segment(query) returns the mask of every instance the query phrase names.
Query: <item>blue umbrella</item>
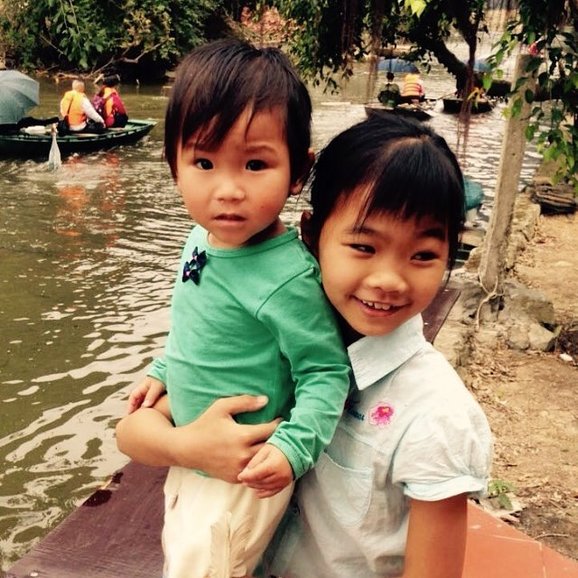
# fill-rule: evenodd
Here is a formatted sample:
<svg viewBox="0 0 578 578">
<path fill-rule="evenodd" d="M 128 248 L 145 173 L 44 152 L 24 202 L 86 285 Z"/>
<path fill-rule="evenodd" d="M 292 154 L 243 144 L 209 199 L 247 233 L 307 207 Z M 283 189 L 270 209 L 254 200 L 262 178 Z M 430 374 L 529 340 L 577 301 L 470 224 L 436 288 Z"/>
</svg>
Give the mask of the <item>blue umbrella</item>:
<svg viewBox="0 0 578 578">
<path fill-rule="evenodd" d="M 39 86 L 38 82 L 18 71 L 14 70 L 0 70 L 0 124 L 14 124 L 21 120 L 30 109 L 39 104 Z"/>
<path fill-rule="evenodd" d="M 480 73 L 488 72 L 492 69 L 490 65 L 485 59 L 481 58 L 482 59 L 475 59 L 473 68 L 474 72 L 482 72 Z M 463 63 L 467 65 L 468 61 L 464 59 Z"/>
<path fill-rule="evenodd" d="M 395 73 L 418 73 L 419 71 L 418 67 L 412 62 L 398 58 L 390 58 L 386 59 L 382 59 L 378 64 L 378 70 Z"/>
</svg>

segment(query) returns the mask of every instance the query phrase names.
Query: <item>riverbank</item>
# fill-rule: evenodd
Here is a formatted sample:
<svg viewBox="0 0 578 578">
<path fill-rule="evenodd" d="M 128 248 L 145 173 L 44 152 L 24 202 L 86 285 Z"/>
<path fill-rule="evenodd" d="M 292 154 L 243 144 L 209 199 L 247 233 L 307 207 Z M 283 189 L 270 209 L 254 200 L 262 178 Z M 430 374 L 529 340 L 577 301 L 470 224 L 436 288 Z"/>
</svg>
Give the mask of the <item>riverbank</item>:
<svg viewBox="0 0 578 578">
<path fill-rule="evenodd" d="M 507 315 L 497 319 L 483 318 L 478 330 L 474 330 L 476 306 L 472 305 L 472 289 L 464 291 L 435 343 L 458 368 L 467 385 L 484 407 L 495 437 L 495 454 L 493 470 L 494 488 L 500 495 L 482 505 L 523 532 L 571 558 L 578 558 L 578 453 L 576 415 L 578 404 L 578 347 L 572 327 L 578 329 L 578 259 L 575 251 L 578 227 L 576 214 L 551 216 L 540 215 L 538 208 L 526 195 L 520 195 L 517 205 L 516 228 L 511 238 L 516 239 L 516 258 L 508 280 L 528 289 L 535 307 L 553 311 L 555 332 L 566 331 L 555 340 L 553 349 L 547 352 L 534 350 L 513 339 L 512 325 Z M 460 280 L 468 285 L 475 274 L 475 262 Z"/>
</svg>

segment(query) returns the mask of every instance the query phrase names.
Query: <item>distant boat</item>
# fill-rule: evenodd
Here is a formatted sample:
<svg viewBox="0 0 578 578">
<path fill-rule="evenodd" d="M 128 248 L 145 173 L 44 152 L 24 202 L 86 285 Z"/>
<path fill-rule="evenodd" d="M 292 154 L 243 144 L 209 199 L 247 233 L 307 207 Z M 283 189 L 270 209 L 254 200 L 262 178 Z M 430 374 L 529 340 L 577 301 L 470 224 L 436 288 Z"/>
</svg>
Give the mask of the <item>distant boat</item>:
<svg viewBox="0 0 578 578">
<path fill-rule="evenodd" d="M 387 116 L 387 114 L 393 114 L 416 119 L 423 122 L 432 119 L 433 114 L 424 108 L 424 106 L 420 104 L 399 104 L 393 107 L 390 107 L 379 104 L 373 104 L 371 105 L 365 105 L 365 111 L 368 118 L 372 116 Z"/>
<path fill-rule="evenodd" d="M 464 101 L 464 99 L 456 96 L 447 96 L 442 98 L 443 104 L 443 111 L 452 114 L 458 114 L 461 112 Z M 487 98 L 483 97 L 479 97 L 471 102 L 471 113 L 476 114 L 490 112 L 494 106 L 493 102 Z"/>
<path fill-rule="evenodd" d="M 140 120 L 129 120 L 124 128 L 116 128 L 108 129 L 102 133 L 73 133 L 63 136 L 57 136 L 58 148 L 63 156 L 75 153 L 87 153 L 123 145 L 134 144 L 148 134 L 156 124 L 156 121 Z M 44 127 L 28 127 L 28 129 L 0 134 L 0 158 L 48 159 L 52 141 L 52 137 L 50 131 Z"/>
</svg>

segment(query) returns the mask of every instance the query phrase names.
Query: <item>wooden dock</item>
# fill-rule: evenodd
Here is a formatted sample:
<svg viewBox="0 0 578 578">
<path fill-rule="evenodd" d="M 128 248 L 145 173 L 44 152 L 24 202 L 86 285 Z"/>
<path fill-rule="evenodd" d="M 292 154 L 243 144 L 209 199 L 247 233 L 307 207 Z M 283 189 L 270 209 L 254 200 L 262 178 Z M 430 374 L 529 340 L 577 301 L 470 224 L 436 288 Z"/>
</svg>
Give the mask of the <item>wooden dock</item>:
<svg viewBox="0 0 578 578">
<path fill-rule="evenodd" d="M 154 468 L 132 462 L 114 474 L 107 485 L 98 490 L 7 571 L 6 578 L 160 578 L 162 574 L 162 555 L 160 539 L 163 514 L 162 488 L 167 468 Z M 451 286 L 442 290 L 424 314 L 424 333 L 429 341 L 433 341 L 459 295 L 459 290 Z"/>
</svg>

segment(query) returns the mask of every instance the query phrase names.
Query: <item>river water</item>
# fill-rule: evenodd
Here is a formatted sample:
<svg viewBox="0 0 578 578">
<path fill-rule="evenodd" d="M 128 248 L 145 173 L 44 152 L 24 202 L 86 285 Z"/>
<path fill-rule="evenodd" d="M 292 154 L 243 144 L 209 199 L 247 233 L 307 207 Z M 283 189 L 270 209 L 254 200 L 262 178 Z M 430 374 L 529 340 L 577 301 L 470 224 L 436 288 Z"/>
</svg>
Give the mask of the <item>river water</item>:
<svg viewBox="0 0 578 578">
<path fill-rule="evenodd" d="M 114 424 L 124 412 L 128 390 L 143 376 L 151 357 L 161 352 L 168 325 L 168 306 L 176 263 L 190 224 L 162 157 L 163 116 L 167 100 L 161 86 L 121 86 L 131 117 L 153 119 L 159 122 L 147 140 L 131 147 L 66 159 L 59 171 L 49 172 L 46 163 L 0 159 L 0 461 L 0 568 L 5 570 L 127 460 L 114 446 Z M 466 174 L 483 185 L 487 197 L 478 226 L 483 227 L 490 210 L 500 154 L 504 122 L 501 108 L 473 118 L 465 148 L 455 116 L 444 114 L 439 108 L 431 123 L 458 153 Z M 314 104 L 314 148 L 319 149 L 331 136 L 365 117 L 363 104 L 367 98 L 367 68 L 359 68 L 344 92 L 334 96 L 312 89 Z M 31 112 L 36 116 L 53 116 L 64 88 L 41 80 L 41 106 Z M 453 90 L 453 80 L 435 66 L 424 78 L 428 97 L 439 97 Z M 303 204 L 290 201 L 282 217 L 287 223 L 296 224 Z M 537 162 L 535 152 L 527 151 L 522 179 L 529 180 Z"/>
</svg>

